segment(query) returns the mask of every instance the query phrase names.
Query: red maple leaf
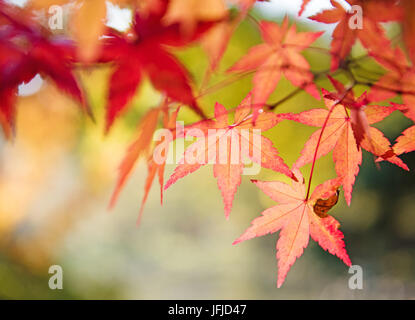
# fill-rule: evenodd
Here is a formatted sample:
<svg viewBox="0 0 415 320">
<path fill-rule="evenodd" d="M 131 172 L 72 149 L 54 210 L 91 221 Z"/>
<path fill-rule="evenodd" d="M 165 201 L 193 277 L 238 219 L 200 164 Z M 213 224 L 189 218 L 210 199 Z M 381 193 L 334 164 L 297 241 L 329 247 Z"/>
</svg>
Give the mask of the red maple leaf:
<svg viewBox="0 0 415 320">
<path fill-rule="evenodd" d="M 143 16 L 136 12 L 132 29 L 126 34 L 121 34 L 111 29 L 103 43 L 103 50 L 100 61 L 115 63 L 115 68 L 110 78 L 106 122 L 106 131 L 108 131 L 114 121 L 126 108 L 136 91 L 144 76 L 147 75 L 155 88 L 174 100 L 189 105 L 199 114 L 203 116 L 203 113 L 198 106 L 192 93 L 190 77 L 186 69 L 168 50 L 167 46 L 182 47 L 189 44 L 199 38 L 213 23 L 201 23 L 197 25 L 196 30 L 190 37 L 184 37 L 180 31 L 180 27 L 177 23 L 166 26 L 161 22 L 166 10 L 167 1 L 163 1 L 158 11 L 149 13 Z"/>
<path fill-rule="evenodd" d="M 23 10 L 0 3 L 0 19 L 7 22 L 5 29 L 0 30 L 1 34 L 0 45 L 0 97 L 2 103 L 0 107 L 0 122 L 6 137 L 10 137 L 14 130 L 16 97 L 19 84 L 27 83 L 37 74 L 52 79 L 59 89 L 74 98 L 89 114 L 90 112 L 79 83 L 73 71 L 74 64 L 74 47 L 72 41 L 52 36 L 48 30 L 35 23 L 34 19 Z"/>
<path fill-rule="evenodd" d="M 282 74 L 294 85 L 303 89 L 317 99 L 320 99 L 320 95 L 313 81 L 314 77 L 310 70 L 310 66 L 308 62 L 300 53 L 318 38 L 323 32 L 297 32 L 294 24 L 288 28 L 288 18 L 285 18 L 281 26 L 273 22 L 261 21 L 260 26 L 261 35 L 264 43 L 251 48 L 248 53 L 232 66 L 228 71 L 231 72 L 243 72 L 256 70 L 253 80 L 252 99 L 254 114 L 254 118 L 261 107 L 265 105 L 268 98 L 278 84 Z"/>
<path fill-rule="evenodd" d="M 254 124 L 251 113 L 251 95 L 248 95 L 236 109 L 234 123 L 228 123 L 228 111 L 218 102 L 215 106 L 215 121 L 208 120 L 201 122 L 191 128 L 201 129 L 204 135 L 186 149 L 184 156 L 166 184 L 165 190 L 179 179 L 195 171 L 204 165 L 214 162 L 214 175 L 217 179 L 224 201 L 226 218 L 228 218 L 231 210 L 234 196 L 241 181 L 241 177 L 244 167 L 244 155 L 262 167 L 283 173 L 289 177 L 295 178 L 289 168 L 278 155 L 278 151 L 273 147 L 273 143 L 267 138 L 252 130 L 257 129 L 264 131 L 271 129 L 280 121 L 278 115 L 271 113 L 260 113 Z M 241 130 L 247 130 L 248 136 Z M 189 129 L 186 134 L 192 135 Z"/>
<path fill-rule="evenodd" d="M 373 41 L 377 42 L 380 38 L 388 47 L 391 43 L 387 39 L 384 31 L 379 22 L 395 21 L 402 19 L 402 11 L 401 7 L 396 5 L 394 1 L 386 0 L 352 0 L 348 1 L 350 5 L 356 5 L 361 7 L 363 16 L 362 19 L 362 28 L 352 28 L 349 24 L 355 13 L 347 11 L 341 4 L 334 0 L 330 0 L 334 9 L 326 10 L 311 17 L 310 19 L 327 24 L 338 23 L 333 33 L 330 52 L 332 56 L 331 70 L 335 71 L 350 52 L 357 39 L 368 49 L 371 50 Z"/>
<path fill-rule="evenodd" d="M 324 96 L 330 98 L 325 98 L 325 103 L 328 109 L 314 109 L 296 114 L 279 115 L 282 117 L 308 125 L 322 128 L 313 133 L 306 143 L 301 153 L 294 166 L 299 168 L 327 154 L 333 150 L 333 159 L 335 163 L 335 169 L 337 174 L 342 180 L 346 202 L 350 205 L 353 187 L 362 159 L 362 153 L 359 146 L 384 160 L 386 160 L 397 165 L 408 171 L 408 168 L 401 159 L 396 156 L 391 147 L 389 140 L 385 137 L 381 131 L 371 125 L 376 123 L 382 120 L 392 113 L 397 108 L 392 107 L 368 105 L 364 105 L 359 108 L 359 118 L 368 124 L 365 130 L 360 145 L 357 144 L 353 127 L 355 127 L 353 119 L 347 107 L 350 103 L 345 95 L 346 105 L 339 103 L 339 100 L 333 102 L 333 94 L 323 89 Z M 315 152 L 318 145 L 318 150 L 317 155 Z"/>
<path fill-rule="evenodd" d="M 317 200 L 321 198 L 327 198 L 335 194 L 340 184 L 340 178 L 329 180 L 316 187 L 310 198 L 307 199 L 304 180 L 299 170 L 293 169 L 298 182 L 294 182 L 290 185 L 277 181 L 262 181 L 252 180 L 260 189 L 278 204 L 262 212 L 262 216 L 257 218 L 252 221 L 252 226 L 247 229 L 244 234 L 237 239 L 234 244 L 281 230 L 277 244 L 278 274 L 277 286 L 281 287 L 289 270 L 297 258 L 301 256 L 309 241 L 310 236 L 314 240 L 325 250 L 341 259 L 348 266 L 352 265 L 350 259 L 346 251 L 343 239 L 343 233 L 338 229 L 340 225 L 338 221 L 331 216 L 324 218 L 319 217 L 313 212 L 313 207 Z"/>
</svg>

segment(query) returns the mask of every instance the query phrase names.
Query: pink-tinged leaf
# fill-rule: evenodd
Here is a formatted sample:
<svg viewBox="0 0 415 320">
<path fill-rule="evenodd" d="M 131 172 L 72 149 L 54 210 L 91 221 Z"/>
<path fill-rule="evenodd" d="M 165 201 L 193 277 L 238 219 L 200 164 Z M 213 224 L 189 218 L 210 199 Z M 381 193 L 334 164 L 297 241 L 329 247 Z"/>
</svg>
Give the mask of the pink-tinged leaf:
<svg viewBox="0 0 415 320">
<path fill-rule="evenodd" d="M 296 260 L 298 258 L 302 255 L 304 250 L 308 245 L 310 234 L 310 226 L 308 210 L 310 210 L 305 203 L 294 210 L 291 214 L 290 220 L 286 224 L 280 233 L 277 245 L 278 273 L 277 287 L 280 288 L 284 281 L 289 270 Z"/>
<path fill-rule="evenodd" d="M 347 253 L 343 239 L 344 237 L 343 233 L 338 229 L 340 225 L 339 222 L 330 216 L 322 219 L 315 215 L 311 217 L 310 228 L 310 234 L 313 240 L 315 241 L 325 250 L 341 259 L 347 266 L 351 267 L 351 261 Z"/>
<path fill-rule="evenodd" d="M 253 181 L 259 188 L 279 204 L 263 211 L 261 216 L 253 220 L 250 227 L 232 244 L 234 244 L 281 230 L 277 244 L 278 276 L 277 286 L 280 287 L 284 281 L 289 270 L 297 258 L 301 256 L 308 244 L 310 235 L 325 250 L 332 254 L 337 256 L 350 267 L 351 263 L 344 245 L 342 232 L 338 230 L 339 224 L 334 218 L 328 217 L 324 219 L 319 218 L 313 210 L 314 205 L 320 196 L 329 196 L 335 193 L 340 184 L 340 178 L 336 178 L 328 181 L 316 187 L 311 198 L 306 198 L 306 190 L 303 177 L 298 169 L 293 170 L 297 181 L 293 181 L 292 186 L 276 181 Z"/>
</svg>

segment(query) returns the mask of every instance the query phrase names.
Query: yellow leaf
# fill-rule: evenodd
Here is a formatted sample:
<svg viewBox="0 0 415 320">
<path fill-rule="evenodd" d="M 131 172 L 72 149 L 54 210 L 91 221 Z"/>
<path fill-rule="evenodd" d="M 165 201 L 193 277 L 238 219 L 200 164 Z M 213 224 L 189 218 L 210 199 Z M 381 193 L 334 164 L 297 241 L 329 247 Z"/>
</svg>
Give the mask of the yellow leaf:
<svg viewBox="0 0 415 320">
<path fill-rule="evenodd" d="M 97 56 L 99 48 L 99 37 L 103 34 L 105 26 L 104 24 L 106 16 L 106 4 L 105 0 L 89 0 L 83 1 L 82 5 L 74 15 L 72 22 L 72 32 L 74 37 L 78 43 L 78 55 L 81 60 L 85 62 L 90 62 Z M 81 4 L 78 1 L 77 5 Z"/>
<path fill-rule="evenodd" d="M 164 16 L 163 21 L 168 25 L 175 23 L 180 23 L 182 32 L 187 35 L 192 34 L 196 26 L 199 21 L 212 21 L 219 20 L 226 17 L 227 13 L 227 9 L 223 0 L 172 0 L 169 4 L 166 15 Z"/>
</svg>

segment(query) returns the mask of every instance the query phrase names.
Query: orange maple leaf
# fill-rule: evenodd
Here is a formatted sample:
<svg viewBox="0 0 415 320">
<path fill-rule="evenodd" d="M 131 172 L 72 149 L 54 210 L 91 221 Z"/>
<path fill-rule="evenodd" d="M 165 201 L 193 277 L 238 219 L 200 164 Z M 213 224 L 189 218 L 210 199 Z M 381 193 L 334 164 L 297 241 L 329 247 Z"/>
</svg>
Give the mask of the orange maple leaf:
<svg viewBox="0 0 415 320">
<path fill-rule="evenodd" d="M 181 30 L 185 36 L 189 36 L 194 32 L 195 28 L 199 22 L 216 21 L 226 18 L 227 14 L 227 8 L 223 0 L 206 0 L 202 1 L 198 0 L 170 0 L 168 6 L 166 14 L 163 18 L 163 22 L 167 25 L 179 23 L 181 27 Z"/>
<path fill-rule="evenodd" d="M 340 184 L 340 178 L 329 180 L 316 187 L 310 198 L 307 200 L 304 180 L 299 170 L 293 169 L 298 182 L 294 182 L 290 185 L 277 181 L 262 181 L 252 180 L 260 189 L 278 204 L 262 212 L 262 216 L 253 220 L 250 227 L 232 244 L 234 244 L 281 230 L 277 244 L 278 274 L 277 286 L 281 287 L 289 270 L 294 263 L 296 259 L 300 257 L 308 244 L 310 236 L 325 250 L 341 259 L 348 266 L 352 265 L 350 259 L 346 251 L 343 239 L 343 233 L 338 229 L 340 225 L 338 221 L 331 216 L 324 218 L 319 217 L 313 212 L 313 207 L 317 200 L 321 198 L 327 198 L 335 194 Z"/>
<path fill-rule="evenodd" d="M 214 175 L 217 179 L 224 201 L 226 219 L 228 218 L 232 207 L 233 198 L 240 183 L 244 167 L 244 155 L 262 167 L 283 173 L 289 177 L 295 178 L 289 168 L 279 156 L 271 141 L 253 130 L 258 129 L 265 131 L 271 129 L 280 121 L 278 115 L 271 113 L 261 113 L 254 124 L 251 113 L 251 95 L 248 95 L 237 108 L 235 112 L 234 123 L 230 124 L 228 120 L 228 111 L 218 102 L 215 106 L 215 121 L 202 121 L 197 125 L 191 127 L 200 129 L 204 132 L 204 136 L 199 139 L 187 148 L 179 164 L 165 186 L 166 190 L 179 179 L 195 171 L 207 163 L 214 163 Z M 243 129 L 248 130 L 249 136 L 244 134 Z M 208 129 L 214 129 L 211 133 Z M 188 134 L 192 135 L 189 129 Z"/>
<path fill-rule="evenodd" d="M 335 163 L 335 169 L 337 174 L 342 180 L 346 202 L 350 205 L 353 187 L 362 159 L 362 153 L 360 148 L 356 141 L 353 126 L 353 120 L 348 110 L 344 104 L 337 103 L 328 98 L 325 98 L 325 103 L 328 109 L 314 109 L 296 114 L 279 115 L 282 117 L 312 126 L 323 127 L 326 120 L 328 118 L 326 125 L 322 134 L 323 128 L 314 132 L 305 144 L 300 156 L 293 167 L 299 168 L 327 154 L 333 150 L 333 159 Z M 393 107 L 365 105 L 359 109 L 359 116 L 369 125 L 361 141 L 360 146 L 374 155 L 397 165 L 406 170 L 409 170 L 405 163 L 395 155 L 389 141 L 379 129 L 369 126 L 382 120 L 397 109 Z M 325 97 L 330 95 L 329 92 L 323 89 L 323 93 Z M 318 145 L 318 151 L 314 160 L 314 157 Z"/>
</svg>

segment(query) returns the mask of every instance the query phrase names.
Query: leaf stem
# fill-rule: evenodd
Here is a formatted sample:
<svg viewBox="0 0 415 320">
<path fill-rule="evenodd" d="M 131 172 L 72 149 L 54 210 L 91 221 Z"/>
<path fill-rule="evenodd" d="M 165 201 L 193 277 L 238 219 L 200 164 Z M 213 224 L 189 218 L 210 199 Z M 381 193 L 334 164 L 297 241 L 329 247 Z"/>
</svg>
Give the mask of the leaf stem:
<svg viewBox="0 0 415 320">
<path fill-rule="evenodd" d="M 317 160 L 317 156 L 322 137 L 324 133 L 324 131 L 327 126 L 327 124 L 331 114 L 336 106 L 341 103 L 349 92 L 354 87 L 355 83 L 354 80 L 351 85 L 347 88 L 340 98 L 336 101 L 334 103 L 330 108 L 324 123 L 321 130 L 317 143 L 313 158 L 312 166 L 309 178 L 306 197 L 305 200 L 306 202 L 309 198 L 310 194 L 311 184 L 314 172 L 316 160 Z"/>
</svg>

